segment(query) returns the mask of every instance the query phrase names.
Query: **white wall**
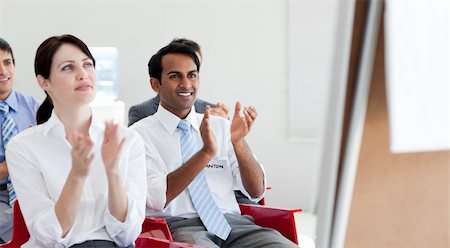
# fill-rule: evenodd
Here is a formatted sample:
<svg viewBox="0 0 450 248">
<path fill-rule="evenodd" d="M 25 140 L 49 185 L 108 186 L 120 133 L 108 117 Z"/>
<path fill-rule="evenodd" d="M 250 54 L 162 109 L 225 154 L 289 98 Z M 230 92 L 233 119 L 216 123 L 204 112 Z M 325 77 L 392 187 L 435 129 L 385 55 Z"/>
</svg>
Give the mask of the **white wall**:
<svg viewBox="0 0 450 248">
<path fill-rule="evenodd" d="M 42 99 L 44 93 L 38 88 L 34 75 L 33 63 L 35 51 L 40 43 L 49 36 L 70 33 L 79 37 L 90 46 L 115 46 L 119 52 L 118 76 L 120 87 L 119 100 L 124 101 L 127 109 L 132 105 L 139 103 L 155 95 L 148 84 L 147 63 L 150 57 L 160 48 L 176 37 L 186 37 L 196 41 L 203 47 L 204 63 L 201 69 L 201 90 L 198 97 L 214 102 L 222 101 L 232 108 L 236 100 L 241 100 L 245 104 L 252 104 L 258 109 L 259 115 L 253 130 L 248 139 L 258 158 L 265 166 L 269 182 L 273 189 L 269 192 L 266 199 L 270 205 L 277 206 L 302 208 L 309 211 L 315 206 L 321 152 L 320 143 L 305 143 L 289 141 L 287 130 L 288 85 L 287 80 L 287 2 L 277 0 L 141 0 L 84 0 L 72 1 L 50 0 L 1 0 L 0 5 L 0 35 L 11 43 L 15 52 L 17 72 L 16 89 L 23 91 Z M 320 23 L 304 23 L 313 29 L 319 25 L 327 25 L 330 20 Z M 323 45 L 329 48 L 334 33 L 330 32 L 329 39 L 325 40 Z M 331 64 L 325 64 L 322 72 L 326 75 L 330 73 Z M 311 5 L 313 1 L 304 1 L 305 5 Z M 336 1 L 324 0 L 322 4 Z M 305 37 L 313 35 L 305 32 Z M 329 78 L 319 74 L 320 78 Z"/>
</svg>

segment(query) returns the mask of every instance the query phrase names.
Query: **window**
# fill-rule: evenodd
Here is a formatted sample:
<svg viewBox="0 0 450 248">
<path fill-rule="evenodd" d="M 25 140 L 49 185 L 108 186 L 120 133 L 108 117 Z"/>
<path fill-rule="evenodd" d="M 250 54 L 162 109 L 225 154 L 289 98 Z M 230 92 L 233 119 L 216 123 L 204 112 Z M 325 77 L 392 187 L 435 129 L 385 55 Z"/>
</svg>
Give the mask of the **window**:
<svg viewBox="0 0 450 248">
<path fill-rule="evenodd" d="M 91 52 L 96 61 L 97 81 L 97 92 L 96 101 L 106 102 L 110 102 L 116 100 L 118 93 L 117 70 L 117 64 L 118 52 L 115 47 L 89 47 Z"/>
</svg>

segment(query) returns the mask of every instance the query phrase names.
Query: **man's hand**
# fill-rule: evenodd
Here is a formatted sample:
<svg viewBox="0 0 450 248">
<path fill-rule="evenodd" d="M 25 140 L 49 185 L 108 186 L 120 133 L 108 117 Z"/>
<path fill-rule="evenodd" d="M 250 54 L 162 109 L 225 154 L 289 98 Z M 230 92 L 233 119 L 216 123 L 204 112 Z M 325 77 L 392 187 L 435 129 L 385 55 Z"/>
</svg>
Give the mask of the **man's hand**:
<svg viewBox="0 0 450 248">
<path fill-rule="evenodd" d="M 256 109 L 252 106 L 244 107 L 243 111 L 243 115 L 241 115 L 241 103 L 238 101 L 235 106 L 235 111 L 231 125 L 231 142 L 234 144 L 242 140 L 250 131 L 257 116 L 257 114 Z"/>
<path fill-rule="evenodd" d="M 211 110 L 210 106 L 207 106 L 204 115 L 203 119 L 200 126 L 200 132 L 204 145 L 202 149 L 204 151 L 208 154 L 212 156 L 216 155 L 217 149 L 215 137 L 212 131 L 209 117 L 210 119 Z"/>
</svg>

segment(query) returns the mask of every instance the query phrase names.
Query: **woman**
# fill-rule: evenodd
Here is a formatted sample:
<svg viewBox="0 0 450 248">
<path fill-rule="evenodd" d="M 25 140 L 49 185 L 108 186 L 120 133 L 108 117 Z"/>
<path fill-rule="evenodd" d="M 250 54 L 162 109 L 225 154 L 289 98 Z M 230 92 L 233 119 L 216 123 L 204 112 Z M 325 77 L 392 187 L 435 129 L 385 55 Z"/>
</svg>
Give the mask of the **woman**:
<svg viewBox="0 0 450 248">
<path fill-rule="evenodd" d="M 38 126 L 32 127 L 16 136 L 9 142 L 6 154 L 11 176 L 31 238 L 24 247 L 132 247 L 141 230 L 141 225 L 145 217 L 146 186 L 144 145 L 138 134 L 110 122 L 103 123 L 95 118 L 88 104 L 95 98 L 96 81 L 95 61 L 88 48 L 82 41 L 71 35 L 51 36 L 38 47 L 35 60 L 35 73 L 39 84 L 47 96 L 37 113 Z"/>
</svg>

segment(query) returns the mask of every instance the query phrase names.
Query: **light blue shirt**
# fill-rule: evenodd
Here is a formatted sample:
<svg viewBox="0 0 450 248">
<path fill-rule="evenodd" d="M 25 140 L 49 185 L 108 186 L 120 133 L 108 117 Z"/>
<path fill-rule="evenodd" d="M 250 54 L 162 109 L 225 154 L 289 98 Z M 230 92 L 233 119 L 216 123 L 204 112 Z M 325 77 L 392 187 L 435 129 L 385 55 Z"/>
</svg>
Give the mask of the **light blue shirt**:
<svg viewBox="0 0 450 248">
<path fill-rule="evenodd" d="M 36 125 L 36 113 L 40 105 L 40 104 L 35 98 L 13 90 L 9 96 L 4 100 L 10 107 L 10 113 L 17 127 L 19 132 L 30 127 L 32 125 Z M 5 161 L 5 152 L 3 146 L 3 137 L 0 131 L 0 162 Z M 7 183 L 7 177 L 0 179 L 0 184 Z M 2 120 L 0 116 L 0 123 Z"/>
</svg>

